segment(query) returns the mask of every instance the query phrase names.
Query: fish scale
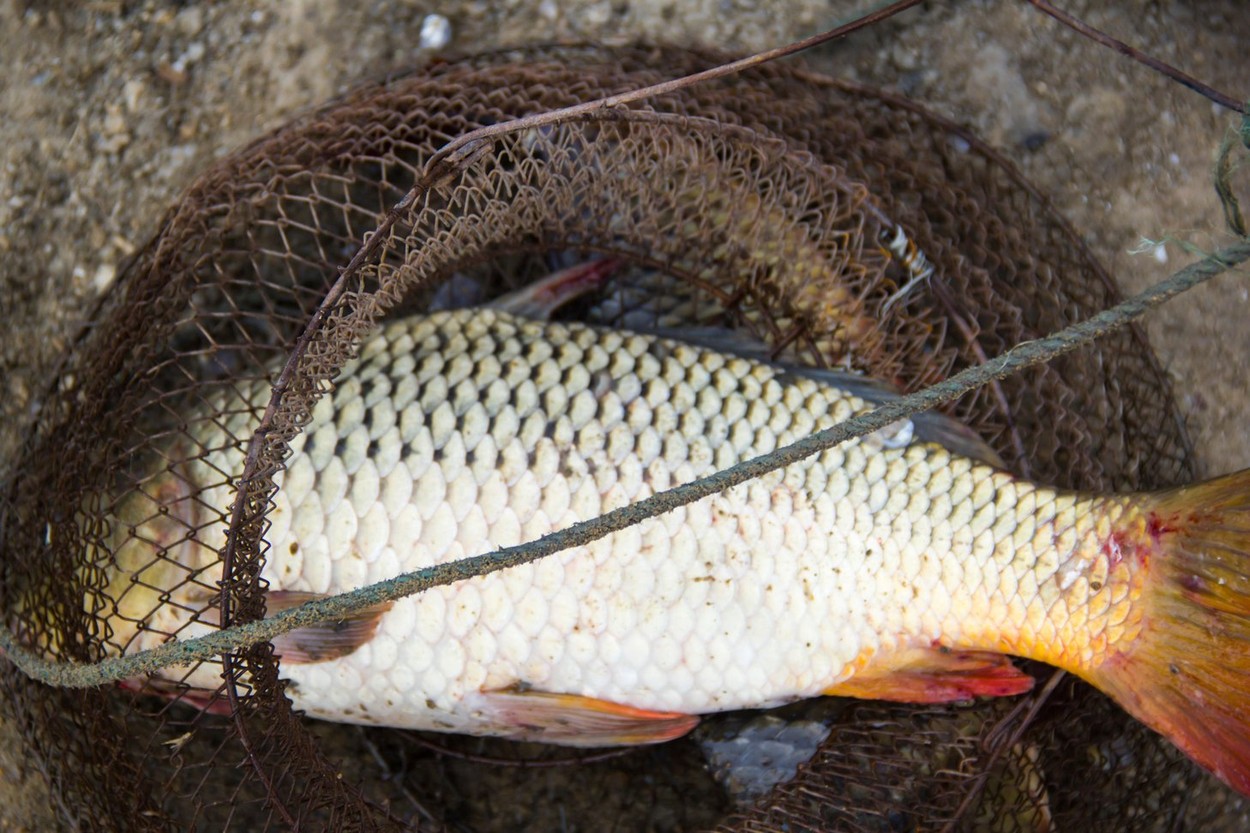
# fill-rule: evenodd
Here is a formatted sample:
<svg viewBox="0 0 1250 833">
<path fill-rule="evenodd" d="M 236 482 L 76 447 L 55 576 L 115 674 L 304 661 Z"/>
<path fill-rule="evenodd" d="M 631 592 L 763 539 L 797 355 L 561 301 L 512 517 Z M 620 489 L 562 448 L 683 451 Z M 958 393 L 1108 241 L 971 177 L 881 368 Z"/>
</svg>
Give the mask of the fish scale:
<svg viewBox="0 0 1250 833">
<path fill-rule="evenodd" d="M 902 648 L 940 644 L 1005 649 L 1028 647 L 1036 624 L 1059 654 L 1078 614 L 1064 611 L 1061 568 L 1082 578 L 1090 570 L 1080 546 L 1097 531 L 1094 519 L 1038 515 L 1035 488 L 927 442 L 893 447 L 870 435 L 592 543 L 531 564 L 395 601 L 365 647 L 330 661 L 281 663 L 297 708 L 334 720 L 512 735 L 528 734 L 481 702 L 480 692 L 528 690 L 566 694 L 661 712 L 688 713 L 772 705 L 832 690 L 874 658 Z M 333 594 L 437 564 L 524 542 L 784 445 L 870 408 L 858 397 L 794 372 L 705 348 L 644 335 L 514 318 L 498 310 L 446 311 L 392 322 L 367 341 L 292 445 L 287 470 L 278 475 L 264 575 L 272 591 Z M 1071 546 L 1050 561 L 1030 546 L 1051 528 L 1067 530 Z M 197 466 L 237 472 L 242 458 L 229 442 L 208 442 L 222 449 Z M 203 497 L 209 505 L 230 505 L 224 483 Z M 183 638 L 210 626 L 196 621 L 179 632 Z"/>
</svg>

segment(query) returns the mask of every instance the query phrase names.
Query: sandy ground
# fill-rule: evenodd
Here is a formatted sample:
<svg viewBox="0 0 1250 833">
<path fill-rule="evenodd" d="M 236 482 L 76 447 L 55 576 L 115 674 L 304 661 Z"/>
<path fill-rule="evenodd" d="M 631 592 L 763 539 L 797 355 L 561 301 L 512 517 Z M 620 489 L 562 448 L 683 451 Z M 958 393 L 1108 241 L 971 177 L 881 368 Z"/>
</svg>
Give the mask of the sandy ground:
<svg viewBox="0 0 1250 833">
<path fill-rule="evenodd" d="M 467 51 L 503 44 L 580 39 L 614 42 L 645 38 L 742 50 L 772 46 L 848 17 L 860 4 L 850 2 L 713 0 L 519 0 L 268 2 L 205 4 L 174 2 L 23 3 L 0 3 L 0 317 L 0 462 L 9 455 L 48 365 L 131 252 L 195 174 L 213 159 L 361 80 L 426 59 L 419 34 L 428 13 L 439 13 L 450 21 L 449 49 Z M 930 2 L 885 25 L 811 57 L 824 70 L 897 89 L 976 129 L 1012 157 L 1082 232 L 1129 292 L 1142 288 L 1191 259 L 1176 241 L 1131 254 L 1143 239 L 1181 241 L 1207 250 L 1228 242 L 1209 176 L 1213 152 L 1232 119 L 1229 113 L 1058 26 L 1021 3 L 999 0 Z M 1172 374 L 1201 459 L 1212 474 L 1250 466 L 1244 369 L 1250 350 L 1250 283 L 1234 273 L 1177 300 L 1146 322 L 1152 341 Z M 1247 96 L 1250 14 L 1240 0 L 1195 2 L 1066 0 L 1065 9 L 1236 96 Z M 55 830 L 38 777 L 24 774 L 22 745 L 10 725 L 0 723 L 0 830 Z"/>
</svg>

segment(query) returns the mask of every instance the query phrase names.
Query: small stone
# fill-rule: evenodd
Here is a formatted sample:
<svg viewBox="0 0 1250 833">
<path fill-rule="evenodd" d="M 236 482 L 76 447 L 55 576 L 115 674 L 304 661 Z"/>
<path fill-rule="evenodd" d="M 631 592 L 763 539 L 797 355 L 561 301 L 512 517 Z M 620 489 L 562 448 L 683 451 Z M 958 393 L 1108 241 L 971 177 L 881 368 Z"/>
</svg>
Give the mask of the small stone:
<svg viewBox="0 0 1250 833">
<path fill-rule="evenodd" d="M 103 122 L 103 129 L 106 134 L 111 136 L 122 133 L 126 131 L 127 123 L 119 105 L 115 104 L 109 104 L 106 108 L 106 115 Z"/>
<path fill-rule="evenodd" d="M 135 245 L 125 237 L 119 234 L 113 234 L 110 240 L 111 245 L 124 256 L 128 256 L 133 255 L 136 250 Z"/>
<path fill-rule="evenodd" d="M 982 128 L 983 135 L 993 144 L 1003 145 L 1021 142 L 1025 137 L 1046 131 L 1047 116 L 1041 103 L 1034 95 L 1022 76 L 1016 57 L 998 44 L 987 44 L 973 55 L 962 71 L 966 94 L 978 100 L 985 101 L 988 110 L 984 117 L 987 123 Z"/>
<path fill-rule="evenodd" d="M 102 153 L 109 154 L 114 154 L 118 153 L 126 147 L 130 141 L 130 137 L 128 133 L 120 133 L 103 139 L 100 143 L 98 148 Z"/>
<path fill-rule="evenodd" d="M 607 2 L 600 2 L 586 8 L 582 13 L 581 17 L 586 26 L 593 29 L 602 27 L 608 23 L 611 17 L 611 4 Z"/>
<path fill-rule="evenodd" d="M 915 70 L 919 65 L 919 53 L 915 46 L 902 43 L 897 43 L 891 51 L 891 58 L 896 67 L 903 70 Z"/>
<path fill-rule="evenodd" d="M 15 405 L 19 408 L 25 407 L 28 403 L 30 398 L 30 390 L 26 380 L 18 374 L 11 374 L 8 379 L 8 389 L 7 393 L 11 400 L 11 404 Z"/>
<path fill-rule="evenodd" d="M 187 76 L 184 66 L 176 66 L 166 61 L 161 61 L 156 68 L 156 74 L 163 80 L 172 85 L 180 85 L 186 82 Z"/>
<path fill-rule="evenodd" d="M 176 24 L 180 32 L 187 37 L 193 37 L 199 34 L 203 27 L 203 9 L 196 5 L 190 5 L 179 12 L 176 17 Z"/>
<path fill-rule="evenodd" d="M 98 146 L 99 150 L 105 153 L 118 153 L 130 143 L 131 138 L 127 128 L 127 121 L 122 112 L 121 105 L 115 103 L 107 105 L 106 114 L 101 126 L 101 139 Z"/>
<path fill-rule="evenodd" d="M 445 17 L 438 14 L 429 14 L 423 19 L 420 31 L 418 47 L 423 50 L 437 50 L 443 48 L 450 41 L 452 33 L 450 21 Z"/>
<path fill-rule="evenodd" d="M 178 60 L 184 65 L 188 66 L 198 62 L 204 57 L 206 50 L 205 45 L 199 41 L 195 41 L 188 45 L 187 49 Z"/>
<path fill-rule="evenodd" d="M 103 293 L 113 282 L 116 276 L 116 265 L 109 263 L 102 263 L 96 269 L 92 279 L 92 285 L 94 290 L 98 293 Z"/>
<path fill-rule="evenodd" d="M 123 100 L 127 111 L 131 113 L 137 112 L 139 108 L 139 104 L 145 88 L 144 83 L 138 79 L 131 79 L 126 82 L 123 87 Z"/>
</svg>

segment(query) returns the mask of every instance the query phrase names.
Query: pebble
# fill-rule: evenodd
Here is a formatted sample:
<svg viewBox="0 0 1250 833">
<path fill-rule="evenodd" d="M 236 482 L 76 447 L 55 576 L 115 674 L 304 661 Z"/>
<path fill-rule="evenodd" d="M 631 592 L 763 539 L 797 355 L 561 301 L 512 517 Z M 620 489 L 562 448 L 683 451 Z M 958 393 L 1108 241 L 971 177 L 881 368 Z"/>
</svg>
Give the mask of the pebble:
<svg viewBox="0 0 1250 833">
<path fill-rule="evenodd" d="M 429 14 L 423 19 L 420 31 L 418 45 L 421 50 L 437 50 L 446 46 L 450 41 L 452 34 L 450 21 L 444 16 L 437 14 Z"/>
<path fill-rule="evenodd" d="M 115 103 L 106 105 L 106 115 L 103 122 L 103 128 L 105 133 L 110 136 L 122 133 L 126 131 L 127 123 L 120 106 Z"/>
<path fill-rule="evenodd" d="M 891 58 L 896 67 L 903 70 L 914 70 L 919 66 L 920 58 L 918 49 L 913 45 L 900 42 L 896 44 L 891 51 Z"/>
<path fill-rule="evenodd" d="M 1001 45 L 990 43 L 975 51 L 968 60 L 963 78 L 966 95 L 987 103 L 986 110 L 979 118 L 984 121 L 981 131 L 992 144 L 1005 145 L 1018 143 L 1028 136 L 1046 131 L 1043 105 L 1034 95 L 1025 81 L 1016 57 Z"/>
<path fill-rule="evenodd" d="M 180 32 L 187 37 L 193 37 L 199 34 L 203 27 L 203 11 L 199 6 L 191 5 L 180 11 L 176 17 L 176 24 Z"/>
<path fill-rule="evenodd" d="M 96 269 L 92 279 L 92 286 L 96 293 L 103 293 L 113 282 L 116 276 L 116 268 L 115 264 L 109 263 L 102 263 Z"/>
<path fill-rule="evenodd" d="M 117 103 L 106 104 L 106 114 L 101 125 L 101 138 L 98 144 L 98 150 L 104 153 L 111 154 L 119 152 L 127 146 L 131 140 L 127 121 L 122 112 L 122 106 Z"/>
<path fill-rule="evenodd" d="M 30 392 L 29 387 L 25 379 L 20 374 L 14 374 L 9 377 L 7 394 L 10 398 L 11 402 L 18 407 L 23 407 L 29 402 L 30 396 Z"/>
<path fill-rule="evenodd" d="M 611 17 L 612 11 L 611 4 L 607 2 L 601 2 L 584 9 L 581 14 L 582 21 L 587 28 L 594 29 L 602 27 L 608 23 Z"/>
<path fill-rule="evenodd" d="M 179 85 L 183 83 L 187 80 L 187 75 L 184 67 L 171 64 L 167 61 L 162 60 L 156 67 L 156 74 L 163 80 L 173 85 Z"/>
<path fill-rule="evenodd" d="M 124 256 L 128 256 L 133 255 L 136 250 L 136 246 L 126 238 L 119 234 L 113 234 L 109 241 L 113 247 Z"/>
<path fill-rule="evenodd" d="M 123 99 L 127 112 L 136 113 L 139 108 L 139 104 L 145 88 L 143 81 L 136 79 L 132 79 L 125 82 L 123 89 Z"/>
</svg>

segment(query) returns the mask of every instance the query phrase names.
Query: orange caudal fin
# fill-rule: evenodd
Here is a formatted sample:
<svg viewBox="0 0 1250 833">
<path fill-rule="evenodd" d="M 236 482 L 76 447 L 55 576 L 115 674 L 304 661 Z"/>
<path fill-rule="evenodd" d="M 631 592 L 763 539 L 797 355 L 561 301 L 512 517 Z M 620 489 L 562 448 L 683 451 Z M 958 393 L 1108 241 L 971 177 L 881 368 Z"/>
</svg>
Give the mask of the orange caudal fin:
<svg viewBox="0 0 1250 833">
<path fill-rule="evenodd" d="M 1115 698 L 1126 710 L 1174 742 L 1186 754 L 1240 792 L 1250 795 L 1250 472 L 1246 471 L 1147 497 L 1145 531 L 1151 549 L 1141 599 L 1143 617 L 1141 634 L 1088 675 L 1089 680 Z"/>
</svg>

